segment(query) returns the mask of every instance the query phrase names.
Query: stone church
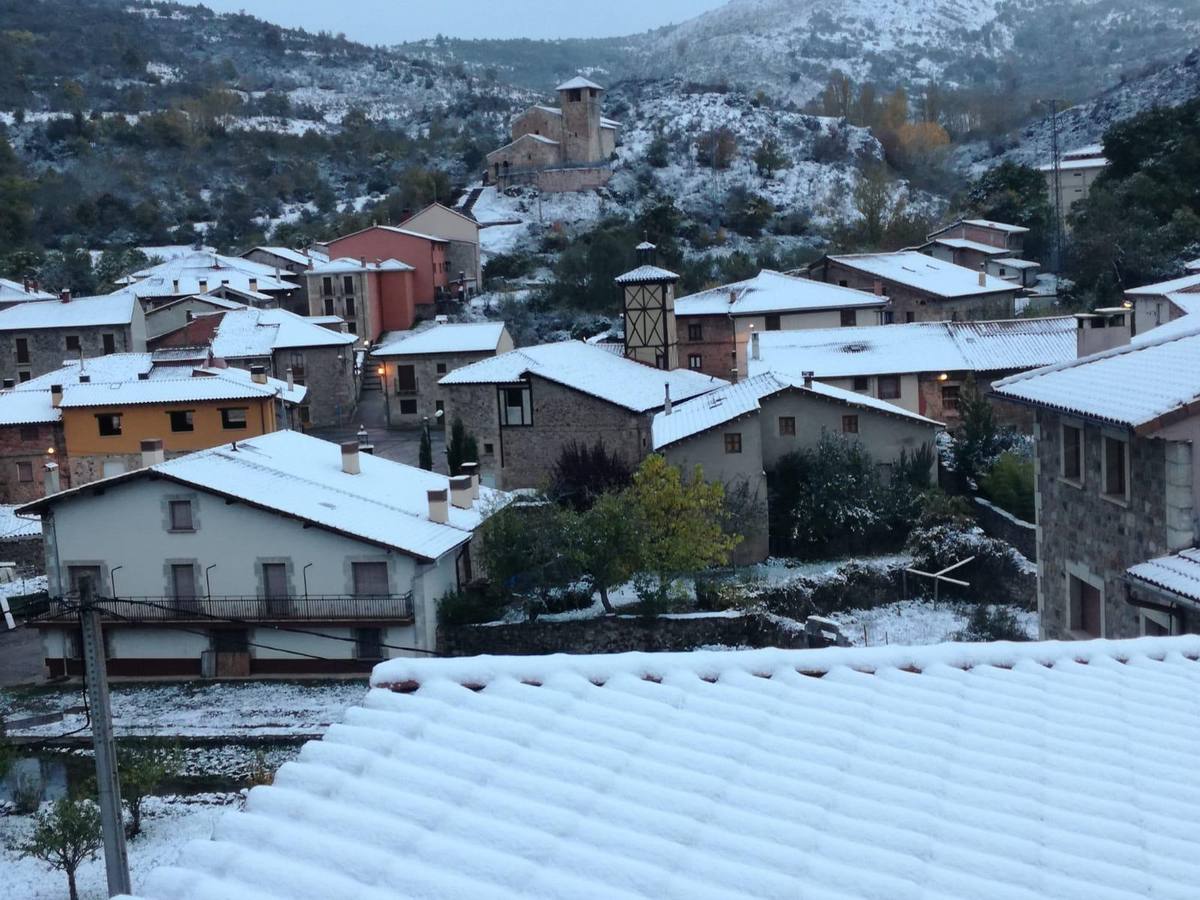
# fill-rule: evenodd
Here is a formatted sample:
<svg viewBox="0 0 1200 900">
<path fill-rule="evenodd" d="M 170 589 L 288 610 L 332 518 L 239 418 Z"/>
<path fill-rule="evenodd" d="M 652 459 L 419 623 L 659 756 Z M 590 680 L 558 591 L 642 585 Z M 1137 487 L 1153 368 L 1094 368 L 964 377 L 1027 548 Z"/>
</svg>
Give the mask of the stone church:
<svg viewBox="0 0 1200 900">
<path fill-rule="evenodd" d="M 582 191 L 601 186 L 611 178 L 610 161 L 615 149 L 619 123 L 601 116 L 601 99 L 605 89 L 580 75 L 558 86 L 559 107 L 534 105 L 514 120 L 511 129 L 512 141 L 487 155 L 483 183 L 496 185 L 502 189 L 515 185 L 533 185 L 546 192 Z"/>
</svg>

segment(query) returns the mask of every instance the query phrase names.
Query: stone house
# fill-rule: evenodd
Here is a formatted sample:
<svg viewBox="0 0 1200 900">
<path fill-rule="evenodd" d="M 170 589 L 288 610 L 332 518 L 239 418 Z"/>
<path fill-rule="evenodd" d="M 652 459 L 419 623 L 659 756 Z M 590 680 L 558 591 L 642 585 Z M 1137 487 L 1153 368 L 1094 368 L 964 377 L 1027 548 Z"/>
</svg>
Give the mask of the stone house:
<svg viewBox="0 0 1200 900">
<path fill-rule="evenodd" d="M 663 370 L 632 361 L 608 350 L 576 340 L 517 349 L 461 368 L 444 376 L 439 383 L 446 391 L 446 421 L 460 418 L 479 444 L 481 472 L 488 481 L 506 489 L 545 486 L 564 447 L 573 442 L 600 441 L 634 467 L 651 451 L 651 419 L 669 399 L 680 401 L 709 392 L 728 382 L 683 369 Z"/>
<path fill-rule="evenodd" d="M 375 343 L 385 331 L 411 329 L 418 315 L 414 291 L 415 269 L 394 259 L 377 262 L 346 258 L 317 262 L 306 276 L 310 301 L 309 317 L 338 317 L 344 321 L 348 332 L 358 336 L 367 344 Z"/>
<path fill-rule="evenodd" d="M 601 115 L 603 87 L 579 75 L 558 86 L 559 107 L 533 105 L 514 120 L 511 129 L 511 142 L 487 155 L 483 179 L 484 184 L 496 184 L 501 190 L 516 184 L 531 184 L 546 192 L 587 190 L 605 185 L 611 176 L 610 160 L 615 150 L 620 124 Z"/>
<path fill-rule="evenodd" d="M 7 389 L 0 392 L 0 504 L 16 504 L 29 502 L 43 496 L 47 465 L 53 463 L 62 476 L 62 481 L 69 483 L 68 459 L 61 421 L 61 413 L 51 402 L 49 390 L 23 390 Z"/>
<path fill-rule="evenodd" d="M 249 261 L 274 268 L 277 272 L 279 278 L 295 283 L 299 289 L 285 301 L 284 308 L 301 315 L 307 314 L 309 307 L 308 285 L 305 273 L 322 258 L 314 258 L 304 251 L 281 246 L 258 246 L 242 253 L 241 257 Z"/>
<path fill-rule="evenodd" d="M 6 279 L 0 277 L 0 309 L 28 302 L 49 301 L 59 299 L 57 295 L 39 290 L 35 283 L 28 278 L 20 283 Z"/>
<path fill-rule="evenodd" d="M 375 225 L 335 239 L 324 245 L 331 260 L 350 259 L 378 264 L 388 261 L 396 261 L 412 268 L 412 299 L 415 304 L 431 304 L 448 298 L 451 276 L 448 258 L 450 242 L 440 237 L 390 225 Z M 310 310 L 316 299 L 312 294 L 313 284 L 310 280 Z M 396 330 L 396 327 L 385 327 L 380 330 Z"/>
<path fill-rule="evenodd" d="M 1133 309 L 1133 330 L 1135 334 L 1143 334 L 1158 327 L 1196 313 L 1200 313 L 1200 272 L 1162 282 L 1133 288 L 1124 292 L 1125 306 Z"/>
<path fill-rule="evenodd" d="M 1196 629 L 1195 613 L 1179 605 L 1144 599 L 1128 591 L 1127 570 L 1195 546 L 1200 538 L 1200 454 L 1195 453 L 1200 431 L 1200 325 L 1181 335 L 1144 335 L 1132 344 L 1000 381 L 992 389 L 1007 401 L 1031 405 L 1035 413 L 1038 555 L 1038 596 L 1043 638 L 1116 638 Z"/>
<path fill-rule="evenodd" d="M 445 426 L 446 388 L 438 383 L 442 377 L 466 365 L 512 351 L 513 340 L 502 322 L 438 324 L 420 330 L 387 334 L 370 356 L 378 366 L 385 397 L 385 410 L 389 427 L 419 427 L 427 418 L 437 429 Z"/>
<path fill-rule="evenodd" d="M 808 267 L 809 277 L 832 284 L 872 292 L 879 290 L 890 299 L 893 321 L 900 323 L 931 321 L 1010 318 L 1015 314 L 1015 297 L 1019 287 L 1011 282 L 991 276 L 981 269 L 975 271 L 916 251 L 909 250 L 890 253 L 871 253 L 825 256 Z"/>
<path fill-rule="evenodd" d="M 446 254 L 451 293 L 461 299 L 480 290 L 483 282 L 479 235 L 481 226 L 472 216 L 439 203 L 434 202 L 402 223 L 404 228 L 445 239 L 448 243 Z"/>
<path fill-rule="evenodd" d="M 882 295 L 882 284 L 877 282 L 874 287 L 881 293 L 860 291 L 764 269 L 754 278 L 674 299 L 674 308 L 677 325 L 679 363 L 694 371 L 725 378 L 733 377 L 735 372 L 744 376 L 747 370 L 747 347 L 752 333 L 881 325 L 888 312 L 888 298 Z"/>
<path fill-rule="evenodd" d="M 929 256 L 977 271 L 984 270 L 988 275 L 1015 283 L 1018 287 L 1029 288 L 1035 285 L 1040 264 L 1023 258 L 1024 235 L 1030 230 L 1025 227 L 979 219 L 961 219 L 928 235 L 926 243 L 917 249 Z"/>
<path fill-rule="evenodd" d="M 248 370 L 257 365 L 264 366 L 267 374 L 281 381 L 307 387 L 307 393 L 297 410 L 302 427 L 324 428 L 348 422 L 357 406 L 359 380 L 354 358 L 355 336 L 339 330 L 336 320 L 328 326 L 281 309 L 266 310 L 243 308 L 196 317 L 181 328 L 150 341 L 153 348 L 208 347 L 214 356 L 237 368 Z"/>
<path fill-rule="evenodd" d="M 834 329 L 763 333 L 752 337 L 749 365 L 750 376 L 770 372 L 798 379 L 807 371 L 822 383 L 886 401 L 954 428 L 961 421 L 957 402 L 969 377 L 985 395 L 991 382 L 1015 373 L 1076 359 L 1079 338 L 1076 319 L 1070 315 L 1037 319 L 1016 319 L 987 322 L 928 322 L 849 329 Z M 1029 430 L 1033 425 L 1028 409 L 992 397 L 993 408 L 999 421 Z"/>
<path fill-rule="evenodd" d="M 1057 168 L 1053 162 L 1038 166 L 1038 170 L 1045 176 L 1049 195 L 1052 206 L 1057 206 L 1064 227 L 1069 226 L 1068 215 L 1075 204 L 1087 197 L 1094 182 L 1107 169 L 1108 163 L 1101 144 L 1080 147 L 1063 153 Z"/>
<path fill-rule="evenodd" d="M 156 307 L 145 313 L 147 341 L 149 342 L 165 334 L 181 328 L 197 317 L 230 310 L 244 308 L 246 304 L 233 300 L 229 300 L 210 294 L 182 298 Z"/>
<path fill-rule="evenodd" d="M 300 287 L 276 266 L 263 264 L 246 258 L 226 256 L 209 251 L 193 251 L 138 271 L 121 280 L 124 289 L 137 296 L 146 310 L 186 297 L 212 292 L 224 287 L 233 288 L 246 294 L 265 298 L 254 305 L 290 307 L 300 292 Z"/>
<path fill-rule="evenodd" d="M 113 617 L 105 622 L 107 668 L 111 675 L 180 677 L 321 674 L 366 671 L 387 656 L 435 650 L 437 601 L 471 577 L 470 544 L 475 528 L 508 498 L 480 486 L 473 477 L 450 478 L 359 452 L 357 443 L 339 445 L 283 430 L 163 461 L 106 481 L 103 492 L 77 489 L 58 493 L 21 508 L 22 515 L 40 514 L 46 536 L 46 562 L 52 608 L 78 588 L 81 578 L 90 577 Z M 79 647 L 69 621 L 50 619 L 40 625 L 50 675 L 80 674 Z M 136 542 L 116 523 L 139 523 Z"/>
<path fill-rule="evenodd" d="M 766 527 L 768 500 L 767 479 L 782 457 L 792 452 L 816 446 L 823 434 L 837 434 L 861 444 L 881 466 L 890 466 L 904 453 L 910 454 L 931 446 L 942 424 L 888 403 L 808 379 L 797 379 L 766 372 L 665 409 L 654 416 L 652 425 L 653 449 L 686 473 L 698 465 L 705 479 L 722 483 L 729 495 L 763 511 L 747 518 L 760 527 L 749 527 L 734 559 L 739 564 L 761 561 L 769 555 L 770 545 Z"/>
<path fill-rule="evenodd" d="M 146 350 L 146 324 L 142 309 L 135 296 L 125 290 L 106 296 L 74 298 L 65 290 L 58 301 L 23 303 L 0 310 L 0 379 L 24 382 L 60 367 L 64 360 L 95 357 L 122 352 L 138 352 Z"/>
</svg>

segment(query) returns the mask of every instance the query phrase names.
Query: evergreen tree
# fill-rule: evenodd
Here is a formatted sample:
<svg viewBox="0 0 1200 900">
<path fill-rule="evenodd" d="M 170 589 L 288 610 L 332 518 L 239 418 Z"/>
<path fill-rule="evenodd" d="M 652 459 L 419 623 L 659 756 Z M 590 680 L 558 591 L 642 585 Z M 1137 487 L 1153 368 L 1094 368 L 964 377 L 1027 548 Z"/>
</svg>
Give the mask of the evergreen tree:
<svg viewBox="0 0 1200 900">
<path fill-rule="evenodd" d="M 427 471 L 433 471 L 432 449 L 429 431 L 427 426 L 422 430 L 419 447 L 419 467 Z"/>
<path fill-rule="evenodd" d="M 967 195 L 967 206 L 970 213 L 981 218 L 1022 226 L 1031 229 L 1024 239 L 1024 254 L 1032 260 L 1045 259 L 1054 225 L 1054 214 L 1043 173 L 1030 167 L 1007 160 L 983 174 L 970 185 Z"/>
<path fill-rule="evenodd" d="M 955 434 L 953 457 L 956 475 L 962 488 L 969 491 L 977 486 L 984 473 L 991 467 L 1001 448 L 1001 442 L 990 402 L 979 390 L 973 377 L 969 377 L 960 390 L 959 405 L 961 423 Z"/>
</svg>

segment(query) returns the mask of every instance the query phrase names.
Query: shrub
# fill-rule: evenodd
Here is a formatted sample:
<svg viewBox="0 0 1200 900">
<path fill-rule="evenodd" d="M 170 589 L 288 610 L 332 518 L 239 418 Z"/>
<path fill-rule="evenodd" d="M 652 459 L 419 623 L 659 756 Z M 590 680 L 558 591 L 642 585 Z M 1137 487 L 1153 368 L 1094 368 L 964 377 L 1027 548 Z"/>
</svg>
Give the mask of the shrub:
<svg viewBox="0 0 1200 900">
<path fill-rule="evenodd" d="M 1004 452 L 981 481 L 981 491 L 990 501 L 1023 521 L 1033 522 L 1035 517 L 1035 477 L 1033 461 L 1022 458 L 1013 452 Z"/>
<path fill-rule="evenodd" d="M 954 640 L 972 642 L 1009 641 L 1028 641 L 1029 637 L 1019 620 L 1013 607 L 1005 604 L 976 603 L 963 629 L 953 635 Z"/>
<path fill-rule="evenodd" d="M 32 856 L 67 874 L 70 900 L 78 900 L 76 873 L 78 866 L 86 860 L 95 859 L 102 844 L 102 829 L 99 809 L 93 802 L 62 797 L 49 810 L 38 815 L 32 835 L 14 847 L 19 856 Z"/>
<path fill-rule="evenodd" d="M 477 581 L 470 583 L 461 589 L 447 594 L 438 602 L 438 621 L 441 626 L 454 626 L 480 624 L 494 621 L 502 615 L 505 605 L 504 597 L 490 587 L 486 582 Z"/>
<path fill-rule="evenodd" d="M 632 474 L 628 465 L 620 455 L 607 449 L 602 440 L 598 440 L 591 446 L 573 441 L 564 446 L 552 469 L 550 495 L 559 503 L 573 508 L 578 511 L 590 509 L 600 495 L 625 489 L 631 482 Z"/>
<path fill-rule="evenodd" d="M 969 599 L 981 602 L 1014 602 L 1028 605 L 1031 599 L 1028 593 L 1028 580 L 1023 577 L 1024 558 L 1006 542 L 983 535 L 979 529 L 965 529 L 958 525 L 950 524 L 918 528 L 910 535 L 906 548 L 913 558 L 913 567 L 924 572 L 937 572 L 973 556 L 971 563 L 955 570 L 947 576 L 970 583 L 967 588 L 941 583 L 938 588 L 939 596 Z M 916 587 L 926 593 L 933 594 L 933 585 L 922 580 Z M 910 588 L 915 585 L 910 577 Z"/>
</svg>

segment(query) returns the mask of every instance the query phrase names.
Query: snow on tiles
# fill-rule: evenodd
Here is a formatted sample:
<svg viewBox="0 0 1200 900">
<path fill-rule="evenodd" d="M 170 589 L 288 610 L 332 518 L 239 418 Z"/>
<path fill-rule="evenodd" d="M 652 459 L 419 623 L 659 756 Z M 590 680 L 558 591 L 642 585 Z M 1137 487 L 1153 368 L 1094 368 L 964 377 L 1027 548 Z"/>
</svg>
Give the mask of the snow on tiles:
<svg viewBox="0 0 1200 900">
<path fill-rule="evenodd" d="M 1199 731 L 1200 637 L 1118 641 L 576 656 L 393 660 L 377 667 L 363 703 L 248 797 L 246 812 L 220 819 L 210 840 L 189 843 L 175 864 L 142 878 L 136 890 L 147 900 L 282 896 L 293 898 L 493 897 L 790 898 L 801 896 L 971 898 L 1191 898 L 1200 875 L 1200 837 L 1193 826 L 1200 792 L 1189 773 Z M 1128 760 L 1154 759 L 1144 776 Z"/>
</svg>

